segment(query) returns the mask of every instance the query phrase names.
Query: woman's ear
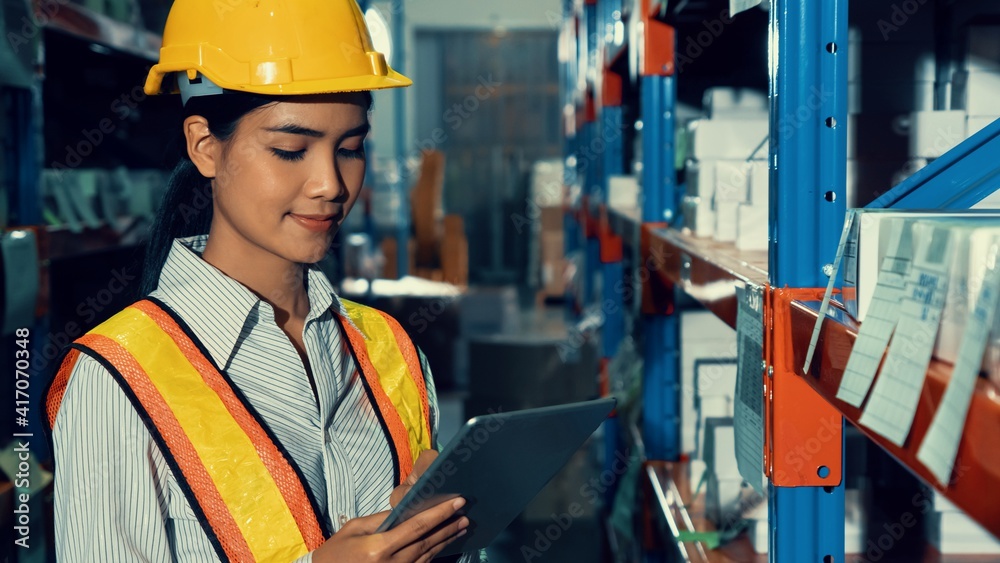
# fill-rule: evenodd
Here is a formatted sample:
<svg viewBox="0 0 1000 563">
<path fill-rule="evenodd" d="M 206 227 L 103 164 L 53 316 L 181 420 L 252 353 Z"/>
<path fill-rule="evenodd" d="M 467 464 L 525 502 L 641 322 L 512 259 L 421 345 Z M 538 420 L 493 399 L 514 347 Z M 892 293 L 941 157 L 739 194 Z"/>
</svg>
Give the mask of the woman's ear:
<svg viewBox="0 0 1000 563">
<path fill-rule="evenodd" d="M 221 146 L 217 139 L 213 136 L 209 128 L 207 119 L 201 116 L 194 115 L 186 118 L 183 125 L 188 155 L 201 174 L 205 177 L 211 179 L 215 178 L 217 174 L 221 152 Z"/>
</svg>

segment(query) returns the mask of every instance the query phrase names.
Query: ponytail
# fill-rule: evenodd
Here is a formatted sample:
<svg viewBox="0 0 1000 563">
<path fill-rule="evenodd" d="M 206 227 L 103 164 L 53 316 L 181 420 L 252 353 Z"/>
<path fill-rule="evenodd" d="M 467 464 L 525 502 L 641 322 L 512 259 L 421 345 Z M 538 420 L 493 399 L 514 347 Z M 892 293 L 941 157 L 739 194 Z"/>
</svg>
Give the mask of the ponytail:
<svg viewBox="0 0 1000 563">
<path fill-rule="evenodd" d="M 208 233 L 213 213 L 211 182 L 201 174 L 192 161 L 185 155 L 179 161 L 169 178 L 167 189 L 161 201 L 149 235 L 139 291 L 141 296 L 145 296 L 156 289 L 160 273 L 168 255 L 174 239 Z"/>
</svg>

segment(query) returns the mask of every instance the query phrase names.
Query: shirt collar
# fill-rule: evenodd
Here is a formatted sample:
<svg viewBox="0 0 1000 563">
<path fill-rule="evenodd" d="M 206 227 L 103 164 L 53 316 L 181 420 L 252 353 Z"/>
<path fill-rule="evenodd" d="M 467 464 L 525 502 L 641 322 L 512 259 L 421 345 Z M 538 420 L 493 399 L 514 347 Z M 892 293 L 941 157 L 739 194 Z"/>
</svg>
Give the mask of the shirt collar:
<svg viewBox="0 0 1000 563">
<path fill-rule="evenodd" d="M 242 284 L 231 278 L 201 258 L 208 239 L 207 234 L 191 237 L 175 239 L 160 275 L 156 292 L 169 296 L 168 303 L 187 324 L 205 347 L 217 366 L 224 369 L 231 357 L 245 325 L 254 308 L 267 305 Z M 312 264 L 308 270 L 308 296 L 310 307 L 306 322 L 318 319 L 329 310 L 337 314 L 355 329 L 354 325 L 325 274 Z"/>
</svg>

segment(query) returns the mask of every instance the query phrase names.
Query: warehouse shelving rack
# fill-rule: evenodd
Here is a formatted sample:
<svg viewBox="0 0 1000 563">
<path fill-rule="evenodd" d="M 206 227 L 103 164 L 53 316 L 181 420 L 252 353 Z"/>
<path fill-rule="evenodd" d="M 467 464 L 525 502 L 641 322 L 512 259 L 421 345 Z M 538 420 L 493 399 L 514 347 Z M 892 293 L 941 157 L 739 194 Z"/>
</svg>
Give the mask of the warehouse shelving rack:
<svg viewBox="0 0 1000 563">
<path fill-rule="evenodd" d="M 630 252 L 647 271 L 641 295 L 644 373 L 642 438 L 647 459 L 648 490 L 654 491 L 642 506 L 645 514 L 661 513 L 678 542 L 681 535 L 670 502 L 673 475 L 680 460 L 678 325 L 673 292 L 681 289 L 737 329 L 738 286 L 763 300 L 764 340 L 761 375 L 765 391 L 765 473 L 768 480 L 769 560 L 784 563 L 844 561 L 843 419 L 858 423 L 861 411 L 834 398 L 858 328 L 849 320 L 825 317 L 815 359 L 806 374 L 803 366 L 823 289 L 828 283 L 846 209 L 848 0 L 773 0 L 769 22 L 770 176 L 769 251 L 740 252 L 731 244 L 697 239 L 667 226 L 678 214 L 673 145 L 675 88 L 673 29 L 660 21 L 665 2 L 608 0 L 566 0 L 563 32 L 568 201 L 568 211 L 578 222 L 567 221 L 567 251 L 586 249 L 585 295 L 604 311 L 603 356 L 613 358 L 623 336 L 622 293 L 613 282 L 623 276 L 622 257 Z M 956 464 L 964 471 L 943 488 L 916 459 L 916 447 L 927 430 L 949 378 L 950 367 L 935 361 L 927 374 L 910 442 L 901 448 L 870 432 L 869 437 L 995 535 L 1000 535 L 1000 511 L 984 492 L 1000 487 L 1000 454 L 990 434 L 1000 427 L 1000 389 L 981 379 L 977 384 Z M 997 189 L 1000 166 L 995 157 L 1000 146 L 1000 122 L 990 125 L 869 205 L 873 207 L 958 209 L 975 204 Z M 607 177 L 622 171 L 621 135 L 606 135 L 621 125 L 621 104 L 638 102 L 641 109 L 643 164 L 640 209 L 609 209 Z M 596 139 L 607 139 L 602 159 L 584 159 L 603 144 Z M 790 463 L 803 458 L 789 455 L 797 449 L 809 453 L 805 463 Z M 647 540 L 646 561 L 660 559 Z M 603 393 L 607 391 L 606 361 L 600 379 Z M 630 72 L 623 72 L 618 59 L 628 56 Z M 601 295 L 594 295 L 596 277 L 603 276 Z M 641 94 L 622 100 L 623 82 L 626 90 Z"/>
</svg>

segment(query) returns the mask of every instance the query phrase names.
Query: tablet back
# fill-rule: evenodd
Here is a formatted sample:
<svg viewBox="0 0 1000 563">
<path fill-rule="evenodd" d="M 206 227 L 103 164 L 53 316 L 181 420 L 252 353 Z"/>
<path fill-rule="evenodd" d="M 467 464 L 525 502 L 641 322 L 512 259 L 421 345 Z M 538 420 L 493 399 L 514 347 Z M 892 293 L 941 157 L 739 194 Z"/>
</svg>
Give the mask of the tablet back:
<svg viewBox="0 0 1000 563">
<path fill-rule="evenodd" d="M 616 399 L 606 398 L 598 400 L 481 416 L 469 420 L 441 452 L 437 458 L 381 526 L 380 531 L 389 529 L 412 516 L 445 500 L 462 496 L 468 501 L 461 511 L 471 519 L 468 533 L 448 546 L 440 555 L 447 555 L 485 548 L 514 519 L 581 446 L 614 408 Z"/>
</svg>

